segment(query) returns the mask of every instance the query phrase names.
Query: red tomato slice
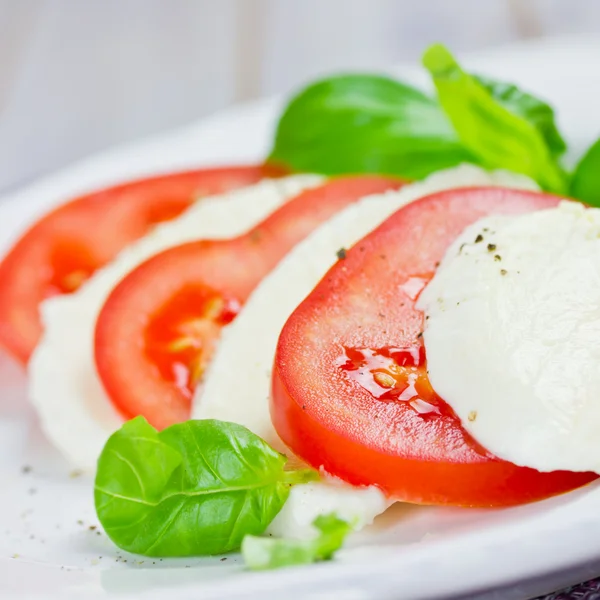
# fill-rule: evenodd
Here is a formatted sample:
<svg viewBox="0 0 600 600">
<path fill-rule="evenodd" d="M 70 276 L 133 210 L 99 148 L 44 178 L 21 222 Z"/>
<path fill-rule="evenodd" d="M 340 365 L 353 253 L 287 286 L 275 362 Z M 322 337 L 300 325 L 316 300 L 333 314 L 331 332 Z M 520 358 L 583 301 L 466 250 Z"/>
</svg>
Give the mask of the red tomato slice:
<svg viewBox="0 0 600 600">
<path fill-rule="evenodd" d="M 150 228 L 159 222 L 174 218 L 186 209 L 193 201 L 202 196 L 219 193 L 252 184 L 267 176 L 280 176 L 284 171 L 271 166 L 259 165 L 205 169 L 177 173 L 130 182 L 86 195 L 62 205 L 44 217 L 23 235 L 0 264 L 0 344 L 23 363 L 27 361 L 41 334 L 42 329 L 38 313 L 38 305 L 48 297 L 75 291 L 94 271 L 114 258 L 118 252 L 134 240 L 146 234 Z"/>
<path fill-rule="evenodd" d="M 231 321 L 257 284 L 293 246 L 340 209 L 366 195 L 400 187 L 401 182 L 387 178 L 366 176 L 334 179 L 317 188 L 305 191 L 291 200 L 246 234 L 230 240 L 202 241 L 188 243 L 156 255 L 130 273 L 111 293 L 98 317 L 95 340 L 96 369 L 111 400 L 127 419 L 142 414 L 158 429 L 189 418 L 190 403 L 194 387 L 200 380 L 218 340 L 222 326 Z"/>
<path fill-rule="evenodd" d="M 419 291 L 431 277 L 450 243 L 470 224 L 491 213 L 522 213 L 554 206 L 560 199 L 548 195 L 495 188 L 473 188 L 441 192 L 402 208 L 348 252 L 345 259 L 336 264 L 288 320 L 280 336 L 274 366 L 271 413 L 277 432 L 293 452 L 315 467 L 319 467 L 355 485 L 377 485 L 392 497 L 413 503 L 473 506 L 502 506 L 532 501 L 581 486 L 595 478 L 595 474 L 563 472 L 542 473 L 498 459 L 479 446 L 463 429 L 458 418 L 429 385 L 422 338 L 423 314 L 414 307 Z"/>
</svg>

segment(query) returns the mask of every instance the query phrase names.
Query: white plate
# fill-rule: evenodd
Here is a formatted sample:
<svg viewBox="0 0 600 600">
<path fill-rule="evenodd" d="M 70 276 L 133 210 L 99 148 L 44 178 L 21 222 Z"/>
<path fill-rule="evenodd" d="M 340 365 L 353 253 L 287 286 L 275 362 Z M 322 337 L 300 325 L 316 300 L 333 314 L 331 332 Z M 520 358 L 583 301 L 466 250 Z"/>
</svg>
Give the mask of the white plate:
<svg viewBox="0 0 600 600">
<path fill-rule="evenodd" d="M 353 542 L 334 563 L 262 574 L 245 573 L 237 556 L 197 560 L 150 560 L 117 551 L 97 527 L 89 478 L 76 476 L 43 438 L 25 399 L 24 375 L 7 358 L 0 358 L 0 477 L 4 485 L 0 499 L 0 596 L 26 598 L 104 598 L 112 596 L 187 598 L 263 598 L 284 592 L 286 598 L 429 598 L 470 597 L 524 598 L 600 574 L 600 485 L 594 485 L 567 495 L 524 507 L 496 511 L 425 508 L 397 506 Z M 87 161 L 7 197 L 0 206 L 0 251 L 4 250 L 37 215 L 72 195 L 126 178 L 195 165 L 251 161 L 265 155 L 279 103 L 273 99 L 230 110 L 174 134 L 143 142 Z M 573 144 L 580 149 L 600 132 L 597 104 L 600 93 L 600 45 L 588 40 L 564 40 L 557 42 L 509 48 L 474 57 L 467 64 L 481 72 L 510 79 L 550 99 L 559 111 L 559 122 Z M 412 80 L 425 81 L 413 68 L 395 70 Z"/>
</svg>

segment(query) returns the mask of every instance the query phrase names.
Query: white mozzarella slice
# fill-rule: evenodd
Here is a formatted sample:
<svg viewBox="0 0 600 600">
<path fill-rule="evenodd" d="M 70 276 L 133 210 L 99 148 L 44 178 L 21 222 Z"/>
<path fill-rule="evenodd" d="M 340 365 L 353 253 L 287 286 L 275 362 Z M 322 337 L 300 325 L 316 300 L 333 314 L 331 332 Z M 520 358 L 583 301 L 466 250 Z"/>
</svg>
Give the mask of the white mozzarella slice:
<svg viewBox="0 0 600 600">
<path fill-rule="evenodd" d="M 310 539 L 318 533 L 312 524 L 317 516 L 333 513 L 350 523 L 356 531 L 372 523 L 375 517 L 385 511 L 392 504 L 379 489 L 373 486 L 365 487 L 355 487 L 333 478 L 328 478 L 326 482 L 322 481 L 299 485 L 294 487 L 282 509 L 269 526 L 267 532 L 274 536 L 295 539 Z"/>
<path fill-rule="evenodd" d="M 436 274 L 419 298 L 419 305 L 428 317 L 424 334 L 430 380 L 435 390 L 456 412 L 466 430 L 489 451 L 503 459 L 542 471 L 564 470 L 600 472 L 600 210 L 565 201 L 559 207 L 517 216 L 490 216 L 469 227 L 449 249 Z"/>
<path fill-rule="evenodd" d="M 320 227 L 291 251 L 255 290 L 234 322 L 224 330 L 222 338 L 203 384 L 194 397 L 193 418 L 212 418 L 236 422 L 244 425 L 281 451 L 286 451 L 271 423 L 268 404 L 272 363 L 279 334 L 288 317 L 336 261 L 336 252 L 341 248 L 349 248 L 403 205 L 434 192 L 455 187 L 495 185 L 536 190 L 535 184 L 527 178 L 507 172 L 489 173 L 471 165 L 462 166 L 436 173 L 422 182 L 407 186 L 399 191 L 367 197 L 348 207 Z M 360 526 L 371 522 L 389 504 L 378 489 L 365 490 L 325 483 L 294 486 L 280 517 L 273 525 L 279 532 L 294 536 L 298 531 L 297 522 L 310 522 L 318 515 L 333 508 L 341 512 L 348 509 L 350 495 L 357 494 L 353 521 Z"/>
<path fill-rule="evenodd" d="M 29 396 L 37 410 L 45 433 L 71 463 L 80 468 L 93 468 L 107 437 L 121 426 L 123 420 L 110 403 L 96 373 L 93 355 L 93 342 L 95 323 L 104 301 L 118 282 L 135 267 L 160 251 L 193 240 L 227 238 L 244 233 L 302 190 L 317 185 L 324 180 L 320 176 L 304 175 L 274 180 L 265 180 L 255 185 L 225 194 L 202 199 L 175 220 L 159 225 L 148 235 L 129 246 L 110 264 L 100 270 L 76 293 L 49 299 L 41 307 L 44 334 L 29 363 Z"/>
</svg>

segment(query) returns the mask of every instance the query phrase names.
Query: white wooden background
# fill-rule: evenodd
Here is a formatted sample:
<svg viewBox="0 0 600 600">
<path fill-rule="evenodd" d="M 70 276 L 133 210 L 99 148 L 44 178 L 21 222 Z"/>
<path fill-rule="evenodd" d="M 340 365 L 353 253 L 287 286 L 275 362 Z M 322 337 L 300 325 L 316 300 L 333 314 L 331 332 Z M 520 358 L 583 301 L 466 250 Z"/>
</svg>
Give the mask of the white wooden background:
<svg viewBox="0 0 600 600">
<path fill-rule="evenodd" d="M 288 91 L 312 76 L 338 69 L 365 68 L 415 60 L 428 42 L 442 40 L 458 51 L 474 50 L 529 37 L 600 31 L 600 0 L 0 0 L 0 191 L 15 186 L 35 176 L 112 145 L 186 123 L 233 102 L 280 91 Z"/>
</svg>

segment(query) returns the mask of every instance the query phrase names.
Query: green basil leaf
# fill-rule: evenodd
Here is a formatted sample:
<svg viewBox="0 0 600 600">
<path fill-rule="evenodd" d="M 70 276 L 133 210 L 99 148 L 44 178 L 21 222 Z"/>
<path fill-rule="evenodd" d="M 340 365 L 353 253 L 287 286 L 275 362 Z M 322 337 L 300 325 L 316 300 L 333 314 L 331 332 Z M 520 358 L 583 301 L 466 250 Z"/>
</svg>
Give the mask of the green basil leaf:
<svg viewBox="0 0 600 600">
<path fill-rule="evenodd" d="M 424 53 L 423 63 L 432 76 L 441 104 L 465 147 L 474 154 L 486 168 L 503 168 L 532 177 L 546 190 L 562 193 L 566 188 L 566 176 L 550 151 L 542 134 L 533 124 L 494 99 L 489 90 L 475 78 L 464 71 L 445 47 L 437 44 L 432 46 Z"/>
<path fill-rule="evenodd" d="M 130 552 L 152 556 L 182 556 L 216 554 L 238 549 L 245 534 L 261 534 L 286 502 L 291 485 L 317 478 L 315 471 L 285 472 L 284 467 L 287 459 L 247 429 L 236 424 L 214 420 L 188 421 L 158 432 L 141 416 L 126 423 L 109 438 L 99 458 L 95 486 L 95 504 L 98 517 L 107 534 L 116 545 Z"/>
<path fill-rule="evenodd" d="M 559 156 L 566 151 L 567 146 L 556 125 L 554 111 L 550 105 L 532 95 L 521 90 L 513 84 L 498 81 L 479 75 L 474 75 L 475 79 L 489 92 L 494 99 L 511 112 L 525 119 L 537 129 L 544 139 L 552 155 Z"/>
<path fill-rule="evenodd" d="M 369 172 L 400 176 L 407 179 L 419 179 L 435 171 L 465 162 L 478 162 L 462 145 L 447 118 L 436 101 L 414 88 L 382 76 L 356 74 L 331 77 L 310 85 L 289 102 L 279 121 L 270 160 L 285 164 L 295 170 L 323 173 L 328 175 Z"/>
<path fill-rule="evenodd" d="M 600 138 L 590 147 L 578 164 L 572 177 L 570 189 L 570 195 L 587 203 L 592 206 L 600 207 Z"/>
<path fill-rule="evenodd" d="M 290 540 L 247 535 L 242 542 L 242 553 L 245 563 L 250 569 L 257 570 L 271 569 L 289 566 L 307 564 L 332 558 L 334 553 L 342 546 L 346 537 L 352 530 L 351 525 L 334 514 L 318 516 L 312 524 L 319 530 L 319 535 L 313 540 Z"/>
</svg>

